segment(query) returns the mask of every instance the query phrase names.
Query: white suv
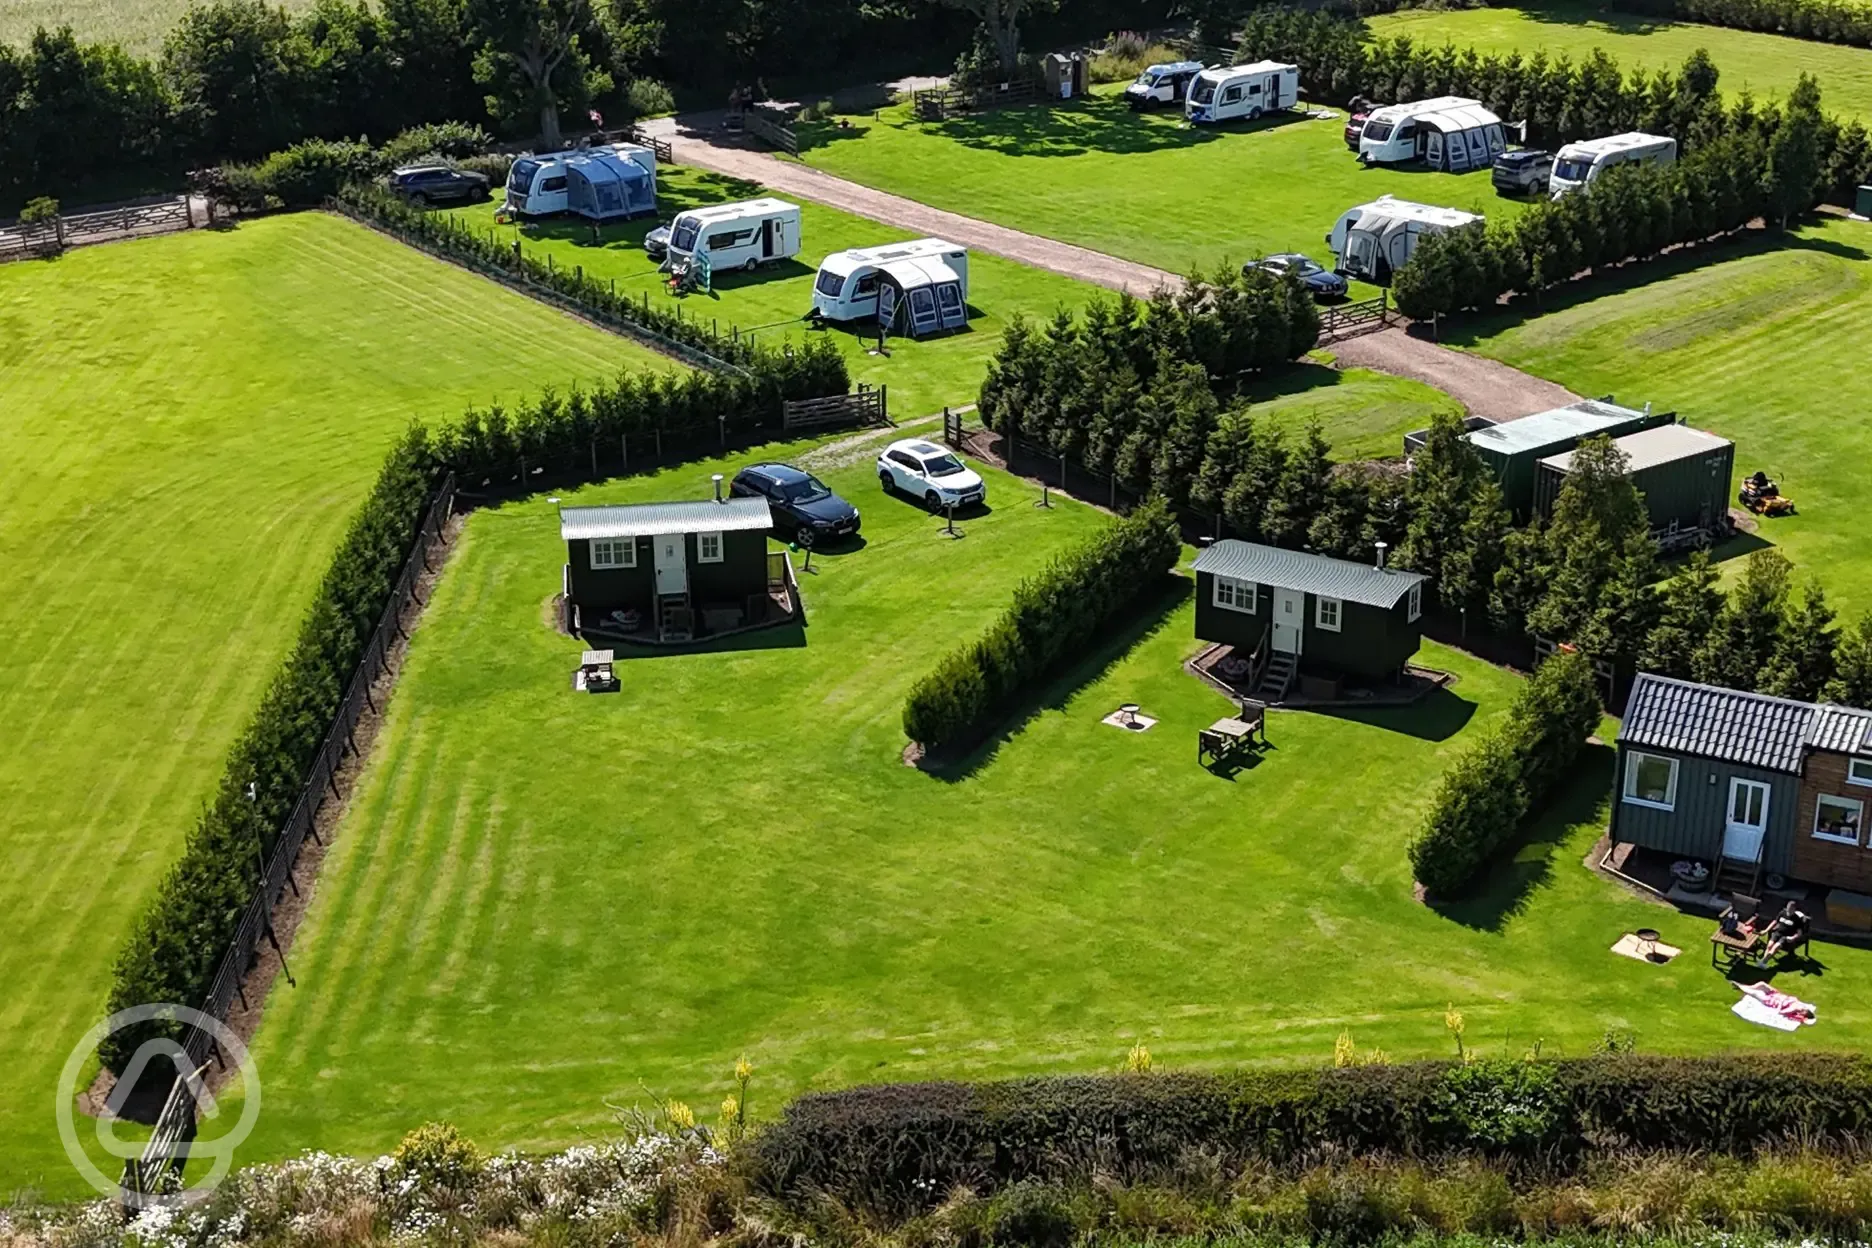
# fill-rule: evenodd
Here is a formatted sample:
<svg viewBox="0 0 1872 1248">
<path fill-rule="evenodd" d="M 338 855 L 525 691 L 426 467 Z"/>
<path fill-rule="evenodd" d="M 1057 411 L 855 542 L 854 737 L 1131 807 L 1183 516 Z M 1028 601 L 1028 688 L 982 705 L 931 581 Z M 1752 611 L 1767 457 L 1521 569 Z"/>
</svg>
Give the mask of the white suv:
<svg viewBox="0 0 1872 1248">
<path fill-rule="evenodd" d="M 952 452 L 942 446 L 920 439 L 908 439 L 891 443 L 877 459 L 878 477 L 886 492 L 900 492 L 921 500 L 933 510 L 971 506 L 985 501 L 985 482 Z"/>
</svg>

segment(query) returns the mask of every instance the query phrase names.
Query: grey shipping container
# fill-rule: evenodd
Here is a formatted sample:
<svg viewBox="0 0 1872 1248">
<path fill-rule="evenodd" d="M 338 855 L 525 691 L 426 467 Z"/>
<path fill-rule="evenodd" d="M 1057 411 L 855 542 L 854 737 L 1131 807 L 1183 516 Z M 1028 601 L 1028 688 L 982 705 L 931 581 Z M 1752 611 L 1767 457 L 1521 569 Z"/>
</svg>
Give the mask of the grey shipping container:
<svg viewBox="0 0 1872 1248">
<path fill-rule="evenodd" d="M 1627 456 L 1634 485 L 1644 495 L 1653 531 L 1711 529 L 1727 515 L 1735 448 L 1729 439 L 1674 423 L 1615 438 L 1614 443 Z M 1550 517 L 1562 486 L 1572 467 L 1573 450 L 1540 459 L 1535 486 L 1535 508 L 1542 517 Z"/>
<path fill-rule="evenodd" d="M 1500 482 L 1506 504 L 1517 520 L 1525 520 L 1533 511 L 1538 462 L 1544 458 L 1574 449 L 1583 438 L 1602 435 L 1614 438 L 1674 422 L 1674 413 L 1631 409 L 1607 401 L 1587 400 L 1562 408 L 1518 418 L 1472 431 L 1465 436 Z"/>
</svg>

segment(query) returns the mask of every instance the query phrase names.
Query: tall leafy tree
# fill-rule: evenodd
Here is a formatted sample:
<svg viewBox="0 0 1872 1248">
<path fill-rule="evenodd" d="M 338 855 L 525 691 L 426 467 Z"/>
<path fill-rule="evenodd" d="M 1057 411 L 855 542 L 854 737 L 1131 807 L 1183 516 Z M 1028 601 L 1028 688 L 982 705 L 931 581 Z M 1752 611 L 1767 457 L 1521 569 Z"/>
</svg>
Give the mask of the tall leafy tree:
<svg viewBox="0 0 1872 1248">
<path fill-rule="evenodd" d="M 1649 539 L 1649 522 L 1643 499 L 1631 481 L 1627 456 L 1607 437 L 1585 439 L 1573 452 L 1571 469 L 1557 499 L 1552 520 L 1544 534 L 1545 591 L 1528 615 L 1528 626 L 1537 633 L 1560 641 L 1577 641 L 1596 658 L 1628 663 L 1635 657 L 1648 626 L 1643 605 L 1634 600 L 1632 585 L 1647 583 L 1654 573 L 1655 549 Z"/>
<path fill-rule="evenodd" d="M 1266 537 L 1274 543 L 1294 547 L 1303 545 L 1312 518 L 1325 502 L 1331 475 L 1330 448 L 1317 421 L 1310 422 L 1298 444 L 1289 450 L 1266 513 Z"/>
<path fill-rule="evenodd" d="M 1783 230 L 1792 219 L 1812 209 L 1818 199 L 1825 167 L 1821 136 L 1826 123 L 1820 112 L 1820 91 L 1813 77 L 1803 73 L 1791 93 L 1781 119 L 1768 143 L 1764 186 L 1770 210 Z"/>
<path fill-rule="evenodd" d="M 1823 691 L 1825 700 L 1866 709 L 1872 709 L 1872 611 L 1860 616 L 1854 626 L 1840 634 L 1836 648 L 1836 674 Z"/>
<path fill-rule="evenodd" d="M 1475 592 L 1480 571 L 1472 566 L 1469 542 L 1477 535 L 1469 530 L 1469 518 L 1485 486 L 1494 486 L 1488 469 L 1466 438 L 1463 422 L 1453 410 L 1437 413 L 1425 438 L 1425 445 L 1413 455 L 1406 490 L 1408 519 L 1403 542 L 1397 553 L 1398 565 L 1427 574 L 1440 601 L 1451 608 L 1466 605 Z M 1454 575 L 1459 583 L 1452 594 L 1448 584 Z"/>
<path fill-rule="evenodd" d="M 467 0 L 466 18 L 478 45 L 475 66 L 476 80 L 489 89 L 487 103 L 490 114 L 515 122 L 527 116 L 536 119 L 541 142 L 550 149 L 562 145 L 560 114 L 562 106 L 580 107 L 595 93 L 609 88 L 609 80 L 593 69 L 580 45 L 580 38 L 593 22 L 588 0 Z"/>
<path fill-rule="evenodd" d="M 999 69 L 1005 74 L 1012 74 L 1018 67 L 1020 48 L 1020 24 L 1029 14 L 1052 7 L 1048 0 L 938 0 L 942 4 L 964 11 L 977 19 L 983 34 L 992 46 Z"/>
</svg>

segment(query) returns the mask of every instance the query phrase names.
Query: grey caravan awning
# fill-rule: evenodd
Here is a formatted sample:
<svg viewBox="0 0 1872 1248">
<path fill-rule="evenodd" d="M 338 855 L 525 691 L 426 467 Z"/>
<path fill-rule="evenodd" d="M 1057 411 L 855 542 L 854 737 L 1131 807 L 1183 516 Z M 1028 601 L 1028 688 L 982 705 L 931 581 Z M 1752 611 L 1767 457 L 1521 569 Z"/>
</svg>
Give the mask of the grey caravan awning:
<svg viewBox="0 0 1872 1248">
<path fill-rule="evenodd" d="M 921 257 L 892 261 L 880 266 L 879 319 L 888 332 L 899 332 L 917 338 L 964 327 L 967 322 L 967 310 L 960 278 L 953 269 L 939 258 Z"/>
</svg>

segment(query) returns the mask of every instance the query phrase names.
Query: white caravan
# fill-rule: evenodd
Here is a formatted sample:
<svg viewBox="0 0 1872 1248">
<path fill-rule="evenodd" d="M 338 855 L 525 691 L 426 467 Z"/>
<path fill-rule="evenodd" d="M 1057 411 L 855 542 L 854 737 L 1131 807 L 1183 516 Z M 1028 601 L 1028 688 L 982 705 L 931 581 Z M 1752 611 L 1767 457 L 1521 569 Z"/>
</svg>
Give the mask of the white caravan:
<svg viewBox="0 0 1872 1248">
<path fill-rule="evenodd" d="M 1252 64 L 1205 69 L 1191 81 L 1185 103 L 1185 116 L 1190 123 L 1214 123 L 1238 119 L 1255 120 L 1268 113 L 1292 108 L 1298 99 L 1298 66 L 1263 60 Z"/>
<path fill-rule="evenodd" d="M 964 326 L 968 318 L 968 256 L 965 248 L 934 238 L 829 254 L 821 264 L 814 285 L 812 315 L 837 322 L 876 318 L 887 331 L 918 337 Z"/>
<path fill-rule="evenodd" d="M 683 267 L 699 256 L 705 257 L 711 274 L 738 268 L 751 272 L 762 264 L 795 257 L 801 249 L 800 207 L 771 197 L 682 211 L 671 223 L 665 268 Z"/>
<path fill-rule="evenodd" d="M 1550 193 L 1556 198 L 1587 185 L 1598 178 L 1605 169 L 1627 163 L 1652 163 L 1666 166 L 1676 161 L 1678 144 L 1674 138 L 1631 132 L 1612 136 L 1566 144 L 1557 153 L 1550 177 Z"/>
<path fill-rule="evenodd" d="M 1201 62 L 1188 61 L 1182 62 L 1150 65 L 1144 69 L 1136 80 L 1127 86 L 1124 93 L 1127 104 L 1134 109 L 1148 109 L 1161 106 L 1183 104 L 1190 82 L 1204 70 Z"/>
<path fill-rule="evenodd" d="M 1399 200 L 1387 196 L 1344 212 L 1324 240 L 1337 258 L 1335 272 L 1381 285 L 1388 284 L 1393 274 L 1409 259 L 1420 236 L 1483 221 L 1480 215 L 1454 209 Z"/>
<path fill-rule="evenodd" d="M 511 165 L 506 185 L 505 211 L 527 217 L 541 217 L 565 212 L 570 208 L 568 162 L 575 159 L 613 155 L 634 163 L 650 175 L 650 194 L 654 202 L 656 165 L 655 154 L 651 149 L 630 143 L 617 143 L 519 157 Z"/>
<path fill-rule="evenodd" d="M 1422 159 L 1434 169 L 1458 172 L 1487 167 L 1507 148 L 1501 120 L 1474 100 L 1461 97 L 1439 97 L 1428 100 L 1387 106 L 1373 111 L 1367 119 L 1359 140 L 1359 159 L 1366 163 L 1399 163 Z"/>
</svg>

